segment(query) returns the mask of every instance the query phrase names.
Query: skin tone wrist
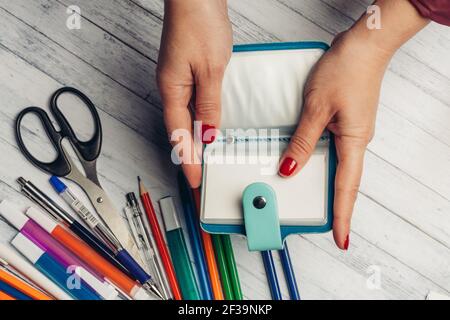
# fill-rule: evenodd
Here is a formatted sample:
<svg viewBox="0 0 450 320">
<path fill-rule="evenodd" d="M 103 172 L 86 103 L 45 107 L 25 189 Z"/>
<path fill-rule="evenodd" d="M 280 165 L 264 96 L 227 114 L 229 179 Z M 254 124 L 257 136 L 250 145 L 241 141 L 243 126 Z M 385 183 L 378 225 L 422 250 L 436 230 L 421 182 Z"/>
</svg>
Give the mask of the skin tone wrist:
<svg viewBox="0 0 450 320">
<path fill-rule="evenodd" d="M 387 65 L 397 49 L 428 23 L 407 0 L 379 0 L 374 3 L 381 11 L 381 29 L 369 29 L 367 23 L 371 16 L 365 13 L 351 29 L 337 37 L 329 51 L 325 54 L 312 71 L 305 88 L 304 106 L 300 123 L 288 149 L 283 156 L 280 163 L 280 176 L 288 178 L 300 172 L 307 163 L 323 130 L 328 129 L 333 133 L 339 161 L 337 170 L 335 186 L 334 217 L 333 232 L 335 241 L 339 248 L 346 250 L 349 249 L 351 216 L 358 192 L 363 168 L 365 151 L 374 134 L 376 115 L 381 84 Z"/>
<path fill-rule="evenodd" d="M 392 56 L 401 46 L 429 23 L 429 20 L 421 16 L 409 0 L 380 0 L 373 3 L 380 8 L 381 29 L 368 29 L 367 24 L 370 15 L 364 14 L 348 32 L 349 37 L 353 39 L 355 43 L 358 43 L 366 48 L 366 50 L 373 50 L 382 57 L 389 60 Z"/>
</svg>

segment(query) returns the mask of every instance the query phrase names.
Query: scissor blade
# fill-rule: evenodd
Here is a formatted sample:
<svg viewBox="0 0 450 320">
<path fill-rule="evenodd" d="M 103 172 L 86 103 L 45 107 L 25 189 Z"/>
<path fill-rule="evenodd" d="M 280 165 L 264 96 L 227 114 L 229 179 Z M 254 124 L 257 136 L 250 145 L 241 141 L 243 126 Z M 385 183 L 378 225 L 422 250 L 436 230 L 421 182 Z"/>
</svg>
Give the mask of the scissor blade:
<svg viewBox="0 0 450 320">
<path fill-rule="evenodd" d="M 75 170 L 72 170 L 72 173 L 68 176 L 66 178 L 78 184 L 87 195 L 99 216 L 103 219 L 107 226 L 117 238 L 121 244 L 133 257 L 142 267 L 143 264 L 138 249 L 130 232 L 129 231 L 123 218 L 114 207 L 111 201 L 104 190 Z"/>
</svg>

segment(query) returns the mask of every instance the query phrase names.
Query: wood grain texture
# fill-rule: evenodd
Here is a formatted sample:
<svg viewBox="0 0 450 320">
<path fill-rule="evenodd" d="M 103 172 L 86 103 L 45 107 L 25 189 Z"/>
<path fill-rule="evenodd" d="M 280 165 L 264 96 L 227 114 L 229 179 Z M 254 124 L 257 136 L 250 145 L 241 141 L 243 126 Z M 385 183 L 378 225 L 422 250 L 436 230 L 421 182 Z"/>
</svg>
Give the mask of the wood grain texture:
<svg viewBox="0 0 450 320">
<path fill-rule="evenodd" d="M 450 62 L 447 58 L 450 48 L 450 29 L 432 23 L 405 45 L 392 60 L 384 79 L 377 124 L 377 132 L 366 156 L 364 175 L 352 225 L 351 248 L 347 254 L 336 250 L 330 234 L 291 237 L 289 243 L 302 297 L 306 299 L 424 299 L 429 290 L 449 294 L 450 290 L 450 120 Z M 91 97 L 99 109 L 105 132 L 105 144 L 99 164 L 100 179 L 118 208 L 123 208 L 125 193 L 136 189 L 135 175 L 143 175 L 155 200 L 167 195 L 177 196 L 175 169 L 171 164 L 162 117 L 162 108 L 155 81 L 155 73 L 163 16 L 163 0 L 20 0 L 14 1 L 0 0 L 0 93 L 2 100 L 0 111 L 0 160 L 0 199 L 8 198 L 24 207 L 30 203 L 17 192 L 16 178 L 22 174 L 52 194 L 45 175 L 27 163 L 17 149 L 13 132 L 14 117 L 24 107 L 30 105 L 47 106 L 50 93 L 62 85 L 71 85 L 79 88 Z M 318 0 L 229 0 L 229 13 L 233 26 L 235 43 L 245 43 L 304 40 L 312 39 L 330 42 L 336 34 L 348 28 L 363 13 L 371 1 Z M 264 299 L 270 297 L 260 256 L 248 253 L 244 239 L 237 236 L 233 239 L 245 297 L 249 299 Z M 83 17 L 81 30 L 68 30 L 64 24 L 67 18 L 66 9 L 68 4 L 80 6 Z M 381 270 L 381 288 L 372 290 L 367 286 L 371 265 Z M 0 242 L 7 242 L 14 234 L 12 229 L 0 220 Z M 27 139 L 37 146 L 46 141 L 36 132 L 27 132 Z M 89 134 L 89 124 L 81 122 L 78 127 L 82 134 Z M 51 150 L 43 149 L 38 153 L 51 158 Z M 68 99 L 67 106 L 75 109 L 76 102 Z M 283 294 L 287 297 L 287 289 L 282 280 Z"/>
</svg>

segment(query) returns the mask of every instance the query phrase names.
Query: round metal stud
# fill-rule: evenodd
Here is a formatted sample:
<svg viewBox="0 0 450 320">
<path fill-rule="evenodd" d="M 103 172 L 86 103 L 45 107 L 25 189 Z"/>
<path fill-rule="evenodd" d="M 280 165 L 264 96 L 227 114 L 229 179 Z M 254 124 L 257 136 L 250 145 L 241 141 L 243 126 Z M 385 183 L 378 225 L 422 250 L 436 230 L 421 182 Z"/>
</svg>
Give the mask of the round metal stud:
<svg viewBox="0 0 450 320">
<path fill-rule="evenodd" d="M 262 209 L 267 205 L 267 201 L 264 197 L 260 196 L 254 198 L 253 203 L 254 207 L 258 209 Z"/>
</svg>

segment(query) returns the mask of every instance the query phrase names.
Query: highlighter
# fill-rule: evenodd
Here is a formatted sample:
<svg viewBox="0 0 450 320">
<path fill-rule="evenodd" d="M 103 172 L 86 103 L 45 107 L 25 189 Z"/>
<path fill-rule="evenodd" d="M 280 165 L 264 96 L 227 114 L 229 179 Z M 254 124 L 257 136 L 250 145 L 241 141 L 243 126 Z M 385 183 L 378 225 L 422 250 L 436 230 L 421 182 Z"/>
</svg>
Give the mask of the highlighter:
<svg viewBox="0 0 450 320">
<path fill-rule="evenodd" d="M 166 233 L 167 242 L 178 281 L 180 285 L 183 299 L 188 300 L 199 300 L 201 299 L 199 290 L 193 269 L 190 261 L 186 243 L 181 226 L 180 224 L 172 197 L 167 197 L 160 200 L 159 203 L 164 222 Z"/>
</svg>

